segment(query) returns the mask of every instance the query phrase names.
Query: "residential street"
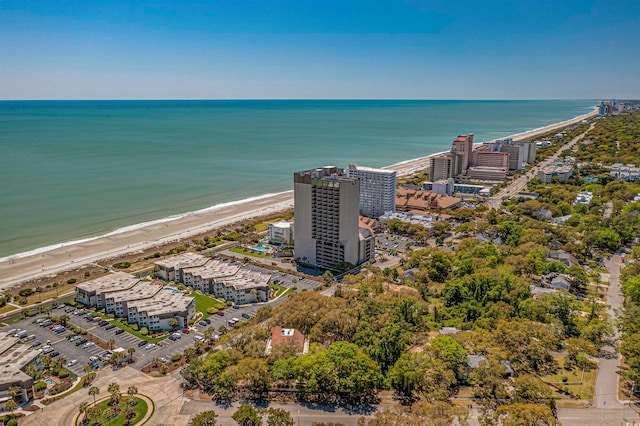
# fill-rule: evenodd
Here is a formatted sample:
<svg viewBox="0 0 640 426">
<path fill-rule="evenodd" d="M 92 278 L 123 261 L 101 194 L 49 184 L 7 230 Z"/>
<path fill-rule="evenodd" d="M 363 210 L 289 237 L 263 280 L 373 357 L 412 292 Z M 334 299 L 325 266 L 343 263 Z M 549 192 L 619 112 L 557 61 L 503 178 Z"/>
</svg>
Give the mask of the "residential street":
<svg viewBox="0 0 640 426">
<path fill-rule="evenodd" d="M 601 349 L 607 352 L 615 353 L 611 359 L 600 358 L 594 400 L 594 407 L 604 409 L 619 409 L 623 408 L 617 398 L 617 394 L 620 357 L 615 352 L 615 348 L 610 346 L 606 346 Z M 614 324 L 617 317 L 616 311 L 622 310 L 623 302 L 623 296 L 621 290 L 619 276 L 620 276 L 621 256 L 615 255 L 609 260 L 605 260 L 605 264 L 610 275 L 610 281 L 607 300 L 609 305 L 608 313 Z M 615 329 L 614 341 L 616 346 L 618 345 L 619 335 L 618 330 Z"/>
</svg>

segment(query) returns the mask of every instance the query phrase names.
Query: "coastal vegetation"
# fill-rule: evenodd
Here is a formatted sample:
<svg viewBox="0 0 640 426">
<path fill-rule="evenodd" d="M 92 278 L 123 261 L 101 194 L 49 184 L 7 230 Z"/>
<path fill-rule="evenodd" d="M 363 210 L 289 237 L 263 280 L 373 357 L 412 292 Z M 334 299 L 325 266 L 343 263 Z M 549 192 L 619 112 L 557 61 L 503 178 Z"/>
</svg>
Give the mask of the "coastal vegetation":
<svg viewBox="0 0 640 426">
<path fill-rule="evenodd" d="M 374 401 L 379 390 L 391 390 L 412 409 L 398 408 L 377 413 L 369 425 L 405 424 L 397 419 L 434 416 L 462 423 L 469 413 L 451 403 L 459 395 L 469 395 L 480 407 L 483 424 L 523 424 L 524 419 L 539 418 L 539 424 L 556 424 L 556 403 L 565 399 L 587 401 L 593 399 L 598 351 L 614 337 L 610 318 L 604 307 L 606 287 L 600 284 L 604 258 L 640 236 L 639 203 L 632 201 L 640 189 L 636 183 L 608 180 L 586 183 L 582 172 L 567 183 L 531 181 L 528 190 L 539 195 L 535 200 L 513 199 L 496 211 L 483 207 L 461 209 L 453 214 L 456 225 L 431 229 L 389 221 L 388 231 L 410 237 L 415 242 L 428 243 L 432 237 L 445 246 L 408 249 L 397 267 L 384 270 L 368 265 L 358 275 L 345 276 L 332 298 L 313 291 L 295 294 L 277 307 L 263 312 L 242 327 L 230 330 L 220 340 L 223 350 L 192 358 L 181 374 L 189 385 L 221 399 L 276 397 L 279 393 L 295 394 L 299 400 L 364 402 Z M 627 357 L 627 378 L 634 383 L 640 378 L 640 345 L 638 341 L 640 301 L 640 266 L 636 263 L 622 270 L 628 311 L 624 316 L 622 353 Z M 298 329 L 310 339 L 310 350 L 301 356 L 288 346 L 276 347 L 267 355 L 265 349 L 272 325 Z M 543 289 L 547 280 L 560 274 L 569 284 L 565 291 Z M 575 204 L 576 195 L 584 189 L 595 193 L 590 204 Z M 562 137 L 568 140 L 587 129 L 579 125 Z M 552 252 L 563 253 L 575 260 L 567 261 L 552 257 Z M 597 123 L 609 123 L 618 119 L 606 117 Z"/>
</svg>

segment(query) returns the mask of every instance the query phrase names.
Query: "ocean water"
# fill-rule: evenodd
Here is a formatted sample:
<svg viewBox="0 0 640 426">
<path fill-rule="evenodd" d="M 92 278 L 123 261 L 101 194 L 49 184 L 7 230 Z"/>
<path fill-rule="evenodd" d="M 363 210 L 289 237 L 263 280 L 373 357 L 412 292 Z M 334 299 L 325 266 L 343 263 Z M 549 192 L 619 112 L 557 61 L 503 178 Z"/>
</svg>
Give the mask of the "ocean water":
<svg viewBox="0 0 640 426">
<path fill-rule="evenodd" d="M 596 102 L 592 100 L 512 101 L 341 101 L 0 101 L 0 257 L 59 243 L 103 234 L 123 227 L 245 198 L 292 189 L 292 173 L 297 170 L 331 164 L 345 167 L 350 163 L 378 167 L 447 150 L 457 134 L 474 133 L 476 143 L 536 128 L 587 113 Z"/>
</svg>

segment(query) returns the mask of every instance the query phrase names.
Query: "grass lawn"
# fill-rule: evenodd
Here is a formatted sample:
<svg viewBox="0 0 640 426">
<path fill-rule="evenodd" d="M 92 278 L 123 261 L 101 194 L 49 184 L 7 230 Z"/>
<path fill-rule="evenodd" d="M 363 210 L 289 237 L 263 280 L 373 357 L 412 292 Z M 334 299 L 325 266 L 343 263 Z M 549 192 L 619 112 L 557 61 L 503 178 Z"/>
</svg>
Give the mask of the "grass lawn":
<svg viewBox="0 0 640 426">
<path fill-rule="evenodd" d="M 571 394 L 581 399 L 588 400 L 593 399 L 596 379 L 597 375 L 597 368 L 591 368 L 588 372 L 586 369 L 582 380 L 582 369 L 577 367 L 569 371 L 562 368 L 565 356 L 553 356 L 559 366 L 557 374 L 542 376 L 541 379 L 548 383 L 554 383 L 554 385 L 562 389 L 566 389 Z M 554 397 L 561 398 L 567 397 L 554 390 Z M 563 377 L 566 377 L 568 383 L 578 383 L 582 381 L 580 384 L 562 384 Z"/>
<path fill-rule="evenodd" d="M 249 251 L 244 249 L 240 247 L 235 247 L 230 249 L 229 250 L 229 251 L 242 255 L 251 256 L 249 257 L 266 258 L 272 258 L 272 256 L 267 254 L 252 252 L 254 251 Z"/>
<path fill-rule="evenodd" d="M 132 407 L 136 414 L 136 417 L 131 422 L 127 423 L 125 422 L 126 404 L 125 402 L 131 397 L 124 396 L 118 406 L 120 411 L 118 416 L 109 420 L 101 416 L 96 419 L 90 419 L 85 425 L 101 424 L 104 425 L 120 426 L 125 424 L 134 425 L 143 419 L 149 408 L 146 402 L 140 398 L 134 397 L 136 401 L 136 405 Z M 98 403 L 103 415 L 108 409 L 113 407 L 108 399 Z"/>
<path fill-rule="evenodd" d="M 262 232 L 268 230 L 270 224 L 262 222 L 264 223 L 260 223 L 255 225 L 254 224 L 256 232 Z"/>
<path fill-rule="evenodd" d="M 282 294 L 287 290 L 285 287 L 275 284 L 272 283 L 268 285 L 271 288 L 275 291 L 275 293 L 274 297 L 278 297 Z"/>
<path fill-rule="evenodd" d="M 218 310 L 226 308 L 225 304 L 213 298 L 199 293 L 200 292 L 192 291 L 190 295 L 195 298 L 196 306 L 196 310 L 202 314 L 204 319 L 212 315 L 207 313 L 207 308 L 214 308 Z"/>
</svg>

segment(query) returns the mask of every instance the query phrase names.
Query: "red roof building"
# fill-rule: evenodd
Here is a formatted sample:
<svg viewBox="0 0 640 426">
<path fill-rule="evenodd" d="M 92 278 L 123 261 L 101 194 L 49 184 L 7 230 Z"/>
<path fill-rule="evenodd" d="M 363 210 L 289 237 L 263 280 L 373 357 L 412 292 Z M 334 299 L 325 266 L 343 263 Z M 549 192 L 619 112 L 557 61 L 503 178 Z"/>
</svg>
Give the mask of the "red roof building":
<svg viewBox="0 0 640 426">
<path fill-rule="evenodd" d="M 286 344 L 284 343 L 290 342 L 302 352 L 304 348 L 305 336 L 299 331 L 295 329 L 285 328 L 279 326 L 271 328 L 271 347 L 281 344 Z"/>
</svg>

